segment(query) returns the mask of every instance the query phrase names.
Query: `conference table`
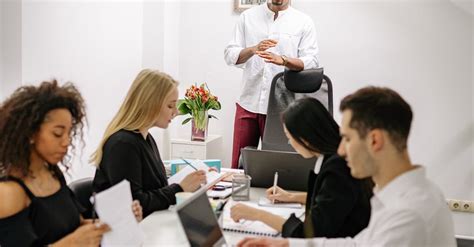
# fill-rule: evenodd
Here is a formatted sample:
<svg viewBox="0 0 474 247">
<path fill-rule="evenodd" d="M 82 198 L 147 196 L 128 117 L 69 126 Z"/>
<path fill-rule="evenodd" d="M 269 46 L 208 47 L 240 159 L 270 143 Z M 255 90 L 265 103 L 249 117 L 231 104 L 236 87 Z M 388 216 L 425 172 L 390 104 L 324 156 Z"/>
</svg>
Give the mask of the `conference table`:
<svg viewBox="0 0 474 247">
<path fill-rule="evenodd" d="M 145 238 L 143 246 L 189 246 L 187 239 L 176 212 L 171 208 L 169 209 L 155 212 L 144 219 L 139 225 L 145 234 Z M 237 244 L 242 239 L 248 235 L 224 231 L 223 234 L 228 244 L 233 245 Z M 265 188 L 251 188 L 250 193 L 250 201 L 258 201 L 259 198 L 265 195 Z"/>
</svg>

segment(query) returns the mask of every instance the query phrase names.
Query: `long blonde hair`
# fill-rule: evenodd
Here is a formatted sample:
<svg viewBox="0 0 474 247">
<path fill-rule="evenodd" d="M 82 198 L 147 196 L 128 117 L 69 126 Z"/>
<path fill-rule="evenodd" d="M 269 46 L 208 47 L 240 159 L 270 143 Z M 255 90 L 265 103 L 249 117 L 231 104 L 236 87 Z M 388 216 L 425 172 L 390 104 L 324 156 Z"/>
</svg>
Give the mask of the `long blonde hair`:
<svg viewBox="0 0 474 247">
<path fill-rule="evenodd" d="M 122 129 L 131 131 L 150 127 L 158 117 L 165 99 L 173 89 L 178 86 L 178 82 L 168 75 L 157 70 L 145 69 L 138 74 L 130 88 L 124 101 L 114 117 L 107 127 L 103 137 L 96 151 L 91 155 L 90 162 L 98 167 L 102 159 L 103 151 L 103 146 L 110 136 Z"/>
</svg>

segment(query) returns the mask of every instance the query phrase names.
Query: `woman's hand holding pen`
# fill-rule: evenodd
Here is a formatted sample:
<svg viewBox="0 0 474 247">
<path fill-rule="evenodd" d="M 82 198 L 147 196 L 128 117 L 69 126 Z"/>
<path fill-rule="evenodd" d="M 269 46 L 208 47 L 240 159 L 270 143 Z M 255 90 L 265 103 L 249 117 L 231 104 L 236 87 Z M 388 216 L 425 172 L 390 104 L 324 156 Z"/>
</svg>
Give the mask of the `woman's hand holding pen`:
<svg viewBox="0 0 474 247">
<path fill-rule="evenodd" d="M 198 170 L 189 174 L 183 179 L 179 185 L 180 185 L 184 192 L 193 192 L 200 188 L 201 184 L 206 184 L 206 172 L 202 170 Z"/>
<path fill-rule="evenodd" d="M 277 186 L 273 186 L 266 190 L 266 197 L 270 200 L 274 200 L 278 202 L 293 202 L 295 201 L 293 197 L 292 193 L 288 192 Z M 274 191 L 275 188 L 275 194 L 273 193 Z"/>
</svg>

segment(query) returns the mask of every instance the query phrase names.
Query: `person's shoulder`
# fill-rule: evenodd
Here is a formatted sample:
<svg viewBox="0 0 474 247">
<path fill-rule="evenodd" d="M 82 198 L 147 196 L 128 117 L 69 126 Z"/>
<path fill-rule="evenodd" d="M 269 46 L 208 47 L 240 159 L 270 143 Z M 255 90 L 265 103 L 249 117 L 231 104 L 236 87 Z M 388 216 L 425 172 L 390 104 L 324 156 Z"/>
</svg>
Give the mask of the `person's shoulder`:
<svg viewBox="0 0 474 247">
<path fill-rule="evenodd" d="M 8 217 L 16 214 L 26 208 L 29 201 L 28 197 L 25 192 L 23 188 L 17 183 L 12 181 L 0 181 L 0 196 L 2 203 L 0 203 L 0 219 Z"/>
<path fill-rule="evenodd" d="M 122 129 L 116 132 L 109 137 L 106 143 L 106 145 L 114 145 L 118 143 L 127 143 L 136 144 L 140 138 L 141 136 L 141 134 L 140 133 L 136 133 L 132 131 Z"/>
<path fill-rule="evenodd" d="M 240 16 L 243 17 L 258 15 L 266 12 L 264 8 L 265 8 L 264 4 L 260 4 L 262 5 L 255 6 L 247 9 L 241 12 Z"/>
<path fill-rule="evenodd" d="M 337 166 L 342 166 L 348 168 L 347 165 L 347 163 L 345 159 L 337 154 L 332 154 L 330 155 L 327 156 L 329 157 L 325 157 L 325 163 L 328 164 L 332 164 L 332 167 Z"/>
<path fill-rule="evenodd" d="M 299 10 L 292 7 L 291 7 L 290 11 L 293 15 L 302 20 L 306 22 L 314 23 L 312 17 L 304 12 Z"/>
<path fill-rule="evenodd" d="M 325 155 L 323 166 L 322 165 L 321 169 L 320 173 L 331 174 L 339 174 L 345 176 L 352 177 L 350 174 L 350 169 L 347 165 L 347 161 L 342 157 L 336 154 Z"/>
</svg>

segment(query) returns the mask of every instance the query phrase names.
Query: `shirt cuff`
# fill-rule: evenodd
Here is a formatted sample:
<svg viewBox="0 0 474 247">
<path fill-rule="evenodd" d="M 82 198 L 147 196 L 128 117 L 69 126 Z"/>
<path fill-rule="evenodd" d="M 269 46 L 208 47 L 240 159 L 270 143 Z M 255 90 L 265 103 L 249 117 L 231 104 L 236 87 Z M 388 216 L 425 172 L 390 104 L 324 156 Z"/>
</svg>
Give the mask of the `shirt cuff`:
<svg viewBox="0 0 474 247">
<path fill-rule="evenodd" d="M 317 58 L 310 56 L 306 56 L 308 57 L 299 57 L 299 59 L 303 62 L 304 66 L 304 70 L 318 68 L 319 66 L 319 62 Z"/>
<path fill-rule="evenodd" d="M 239 68 L 243 68 L 245 67 L 245 63 L 237 64 L 238 59 L 241 52 L 244 48 L 238 47 L 233 47 L 235 48 L 231 48 L 228 52 L 229 52 L 228 56 L 226 60 L 227 64 L 230 65 L 235 66 Z"/>
<path fill-rule="evenodd" d="M 182 192 L 184 191 L 180 185 L 175 183 L 170 185 L 169 184 L 169 188 L 175 193 Z"/>
</svg>

